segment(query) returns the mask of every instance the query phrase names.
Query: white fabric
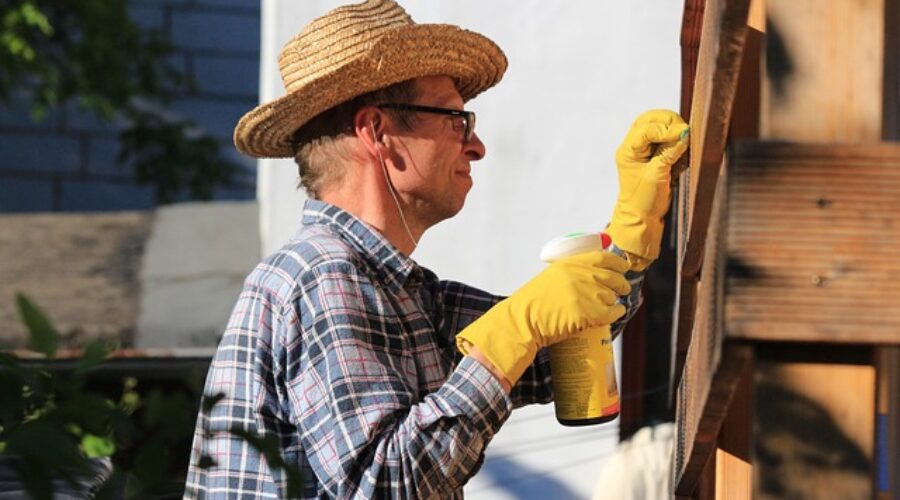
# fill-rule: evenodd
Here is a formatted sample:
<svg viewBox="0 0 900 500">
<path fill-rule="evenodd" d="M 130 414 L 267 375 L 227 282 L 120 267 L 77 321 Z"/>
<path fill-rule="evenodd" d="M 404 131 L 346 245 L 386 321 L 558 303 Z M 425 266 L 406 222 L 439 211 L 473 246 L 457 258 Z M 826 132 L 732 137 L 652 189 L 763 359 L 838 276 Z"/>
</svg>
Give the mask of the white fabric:
<svg viewBox="0 0 900 500">
<path fill-rule="evenodd" d="M 671 463 L 673 458 L 674 424 L 666 423 L 641 429 L 630 439 L 621 443 L 612 456 L 603 465 L 594 491 L 593 500 L 613 499 L 618 500 L 637 500 L 672 499 Z"/>
</svg>

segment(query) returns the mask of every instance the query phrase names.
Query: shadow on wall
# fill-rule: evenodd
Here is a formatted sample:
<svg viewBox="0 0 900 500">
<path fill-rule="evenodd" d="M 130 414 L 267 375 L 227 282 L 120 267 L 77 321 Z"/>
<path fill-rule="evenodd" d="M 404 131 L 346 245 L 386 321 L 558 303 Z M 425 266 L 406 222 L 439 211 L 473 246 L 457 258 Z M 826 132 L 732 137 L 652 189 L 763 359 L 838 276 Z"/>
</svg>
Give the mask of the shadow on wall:
<svg viewBox="0 0 900 500">
<path fill-rule="evenodd" d="M 498 490 L 504 491 L 514 498 L 521 499 L 535 499 L 573 500 L 581 498 L 578 494 L 556 478 L 552 477 L 551 473 L 535 471 L 514 460 L 504 457 L 493 457 L 486 462 L 479 474 L 490 481 Z"/>
<path fill-rule="evenodd" d="M 754 446 L 756 466 L 761 483 L 757 485 L 759 498 L 820 498 L 865 499 L 871 490 L 872 464 L 863 451 L 840 429 L 827 411 L 806 397 L 764 381 L 756 387 L 758 439 Z"/>
</svg>

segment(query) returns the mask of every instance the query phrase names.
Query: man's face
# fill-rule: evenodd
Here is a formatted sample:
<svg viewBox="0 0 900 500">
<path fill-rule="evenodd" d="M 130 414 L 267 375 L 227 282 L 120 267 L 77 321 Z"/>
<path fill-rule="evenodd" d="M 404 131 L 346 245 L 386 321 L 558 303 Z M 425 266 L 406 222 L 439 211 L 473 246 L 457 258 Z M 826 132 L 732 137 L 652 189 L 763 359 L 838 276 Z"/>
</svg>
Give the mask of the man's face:
<svg viewBox="0 0 900 500">
<path fill-rule="evenodd" d="M 399 171 L 392 175 L 395 186 L 412 210 L 412 214 L 426 228 L 454 215 L 462 209 L 467 195 L 473 184 L 470 163 L 481 159 L 485 154 L 485 146 L 474 133 L 468 142 L 464 142 L 464 120 L 459 117 L 420 112 L 416 112 L 416 122 L 410 131 L 396 132 L 398 144 L 393 148 L 395 165 Z M 464 103 L 450 77 L 422 77 L 416 80 L 418 98 L 411 104 L 461 110 Z"/>
</svg>

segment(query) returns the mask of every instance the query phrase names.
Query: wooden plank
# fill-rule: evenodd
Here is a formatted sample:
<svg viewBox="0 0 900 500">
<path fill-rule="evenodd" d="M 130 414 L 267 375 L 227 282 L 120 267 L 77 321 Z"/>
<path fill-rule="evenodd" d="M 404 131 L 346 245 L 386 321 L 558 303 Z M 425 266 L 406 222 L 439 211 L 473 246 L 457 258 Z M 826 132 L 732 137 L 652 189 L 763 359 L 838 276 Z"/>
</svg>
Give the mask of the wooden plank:
<svg viewBox="0 0 900 500">
<path fill-rule="evenodd" d="M 676 418 L 678 425 L 678 440 L 676 444 L 675 479 L 675 495 L 690 495 L 697 485 L 704 467 L 708 460 L 715 455 L 717 437 L 728 410 L 742 371 L 752 358 L 752 349 L 749 345 L 733 342 L 726 345 L 717 364 L 716 369 L 708 379 L 710 384 L 705 387 L 695 380 L 693 364 L 695 356 L 691 356 L 696 350 L 689 352 L 682 384 L 679 388 L 679 409 Z M 687 386 L 698 389 L 701 393 L 688 396 Z"/>
<path fill-rule="evenodd" d="M 875 387 L 875 369 L 870 365 L 842 362 L 835 363 L 776 360 L 771 359 L 764 350 L 758 350 L 756 360 L 754 426 L 756 430 L 753 463 L 758 470 L 754 491 L 754 498 L 818 498 L 871 499 L 873 492 L 873 451 Z M 772 345 L 770 352 L 777 350 L 780 358 L 790 357 L 791 347 Z"/>
<path fill-rule="evenodd" d="M 682 255 L 682 274 L 696 275 L 700 268 L 714 192 L 724 152 L 734 98 L 739 78 L 747 27 L 750 0 L 708 0 L 705 5 L 704 20 L 691 112 L 691 145 L 690 168 L 685 174 L 688 178 L 687 194 L 689 202 L 688 211 L 690 217 Z"/>
<path fill-rule="evenodd" d="M 718 435 L 741 374 L 752 357 L 751 346 L 736 343 L 724 344 L 721 332 L 721 309 L 724 274 L 720 256 L 725 188 L 721 187 L 716 191 L 703 265 L 704 272 L 698 295 L 699 306 L 678 392 L 676 418 L 677 440 L 675 448 L 674 481 L 676 495 L 691 495 L 701 480 L 704 468 L 714 454 Z M 724 176 L 719 182 L 725 183 Z"/>
<path fill-rule="evenodd" d="M 888 387 L 888 409 L 887 436 L 888 442 L 887 446 L 888 454 L 885 473 L 889 476 L 889 487 L 890 497 L 894 499 L 900 498 L 900 475 L 896 471 L 900 470 L 900 349 L 892 348 L 889 352 L 888 375 L 889 380 Z"/>
<path fill-rule="evenodd" d="M 892 141 L 900 141 L 900 0 L 885 0 L 884 35 L 884 74 L 882 124 L 882 139 Z"/>
<path fill-rule="evenodd" d="M 685 0 L 683 14 L 680 40 L 682 63 L 681 95 L 680 112 L 686 120 L 690 121 L 691 106 L 699 54 L 703 22 L 703 14 L 705 6 L 705 0 Z"/>
<path fill-rule="evenodd" d="M 690 218 L 689 203 L 689 176 L 681 175 L 687 167 L 692 154 L 690 148 L 673 168 L 673 204 L 671 208 L 669 226 L 674 232 L 676 244 L 674 302 L 672 322 L 669 371 L 669 386 L 670 406 L 674 406 L 674 401 L 681 376 L 690 338 L 690 326 L 693 322 L 694 302 L 698 280 L 696 276 L 684 277 L 681 272 L 682 255 Z M 682 71 L 680 113 L 689 123 L 691 118 L 692 105 L 702 31 L 705 0 L 686 0 L 682 18 L 681 43 L 681 55 Z"/>
<path fill-rule="evenodd" d="M 900 478 L 897 473 L 900 469 L 900 348 L 896 347 L 887 348 L 879 346 L 876 350 L 876 359 L 877 379 L 875 464 L 876 474 L 875 487 L 877 500 L 884 500 L 900 498 Z"/>
<path fill-rule="evenodd" d="M 878 357 L 878 389 L 876 446 L 879 452 L 876 456 L 876 494 L 878 500 L 900 499 L 900 454 L 900 347 L 882 347 L 875 350 Z M 900 141 L 900 0 L 885 0 L 884 29 L 884 74 L 882 114 L 882 139 L 888 141 Z"/>
<path fill-rule="evenodd" d="M 767 5 L 767 40 L 766 61 L 767 75 L 762 91 L 761 138 L 797 141 L 824 142 L 875 142 L 882 137 L 882 99 L 884 51 L 884 0 L 847 1 L 843 0 L 768 0 Z"/>
<path fill-rule="evenodd" d="M 716 455 L 716 500 L 749 500 L 753 489 L 751 455 L 752 413 L 751 414 L 753 366 L 752 362 L 747 364 L 741 374 L 720 433 Z"/>
<path fill-rule="evenodd" d="M 676 283 L 676 305 L 673 322 L 672 359 L 672 387 L 678 386 L 693 326 L 699 271 L 716 181 L 722 160 L 743 54 L 750 0 L 709 0 L 702 2 L 687 0 L 682 31 L 683 84 L 693 82 L 689 89 L 682 88 L 682 113 L 691 118 L 691 145 L 688 158 L 689 168 L 679 176 L 676 194 L 678 257 Z M 702 11 L 703 22 L 697 46 L 697 20 Z M 684 112 L 688 96 L 691 102 L 689 114 Z"/>
<path fill-rule="evenodd" d="M 900 145 L 884 143 L 861 146 L 751 142 L 739 145 L 735 150 L 733 170 L 729 173 L 726 245 L 728 249 L 724 312 L 727 335 L 732 338 L 767 340 L 900 344 L 900 264 L 895 255 L 900 245 Z"/>
</svg>

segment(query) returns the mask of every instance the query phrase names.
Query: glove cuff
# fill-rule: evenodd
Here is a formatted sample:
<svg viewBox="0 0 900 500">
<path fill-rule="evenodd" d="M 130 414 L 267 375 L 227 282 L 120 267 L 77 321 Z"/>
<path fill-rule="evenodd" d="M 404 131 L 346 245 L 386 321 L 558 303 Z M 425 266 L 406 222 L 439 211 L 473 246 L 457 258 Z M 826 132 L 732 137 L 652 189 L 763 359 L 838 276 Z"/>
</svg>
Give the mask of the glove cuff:
<svg viewBox="0 0 900 500">
<path fill-rule="evenodd" d="M 609 235 L 616 246 L 626 252 L 646 261 L 654 261 L 659 255 L 664 224 L 661 219 L 650 219 L 644 218 L 624 208 L 617 204 L 614 210 L 611 222 L 604 232 Z M 645 268 L 647 262 L 643 262 Z"/>
<path fill-rule="evenodd" d="M 456 335 L 456 347 L 463 355 L 468 355 L 470 348 L 474 345 L 512 385 L 515 385 L 527 368 L 532 364 L 537 352 L 537 346 L 530 335 L 511 330 L 501 325 L 516 325 L 512 318 L 503 317 L 505 308 L 503 302 L 494 306 L 480 318 Z"/>
</svg>

